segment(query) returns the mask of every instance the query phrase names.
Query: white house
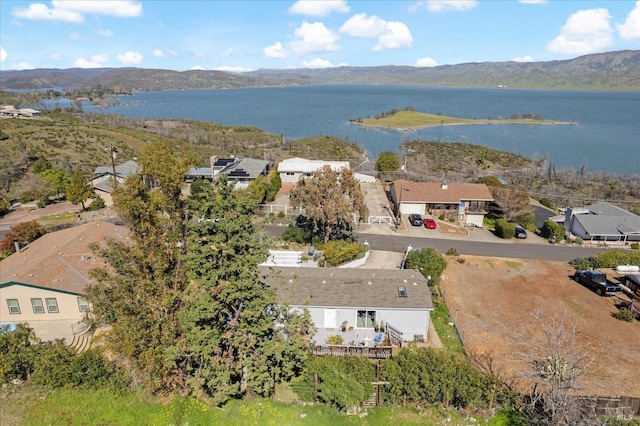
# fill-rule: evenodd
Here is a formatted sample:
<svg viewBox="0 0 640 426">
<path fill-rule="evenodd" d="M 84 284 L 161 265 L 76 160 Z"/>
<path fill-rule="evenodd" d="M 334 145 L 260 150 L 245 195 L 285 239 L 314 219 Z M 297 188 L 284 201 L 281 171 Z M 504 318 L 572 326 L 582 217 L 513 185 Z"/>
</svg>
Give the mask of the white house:
<svg viewBox="0 0 640 426">
<path fill-rule="evenodd" d="M 566 230 L 572 236 L 579 237 L 585 241 L 594 242 L 616 242 L 620 243 L 640 241 L 640 216 L 618 207 L 605 202 L 602 202 L 582 208 L 568 208 L 565 213 L 564 225 Z"/>
<path fill-rule="evenodd" d="M 360 345 L 372 344 L 377 334 L 376 327 L 383 323 L 392 340 L 397 345 L 412 341 L 426 341 L 428 337 L 430 312 L 434 309 L 427 280 L 418 272 L 413 270 L 394 270 L 347 268 L 292 268 L 262 267 L 263 277 L 266 283 L 276 290 L 278 303 L 287 304 L 294 309 L 308 308 L 318 333 L 313 338 L 316 345 L 324 345 L 328 336 L 337 334 L 343 337 L 345 344 Z M 345 331 L 341 331 L 344 323 Z"/>
<path fill-rule="evenodd" d="M 0 324 L 27 323 L 35 332 L 38 337 L 44 340 L 66 339 L 69 344 L 76 333 L 83 329 L 81 322 L 89 313 L 91 308 L 83 294 L 85 288 L 93 282 L 89 275 L 89 271 L 95 268 L 104 266 L 104 260 L 97 257 L 90 248 L 92 244 L 101 242 L 107 237 L 119 239 L 126 238 L 127 228 L 110 223 L 97 221 L 46 234 L 0 262 Z"/>
<path fill-rule="evenodd" d="M 292 158 L 281 161 L 278 165 L 278 172 L 283 184 L 295 184 L 302 178 L 312 177 L 315 172 L 330 168 L 339 173 L 344 168 L 349 169 L 350 165 L 348 161 L 337 161 L 311 160 L 300 158 Z"/>
</svg>

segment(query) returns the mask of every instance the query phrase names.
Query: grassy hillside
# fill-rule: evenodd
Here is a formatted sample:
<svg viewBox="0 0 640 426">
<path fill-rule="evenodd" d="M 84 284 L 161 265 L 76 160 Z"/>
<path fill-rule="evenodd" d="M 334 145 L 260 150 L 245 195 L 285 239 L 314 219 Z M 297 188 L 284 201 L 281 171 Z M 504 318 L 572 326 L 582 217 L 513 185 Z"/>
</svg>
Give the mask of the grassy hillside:
<svg viewBox="0 0 640 426">
<path fill-rule="evenodd" d="M 258 158 L 276 162 L 282 159 L 297 156 L 330 160 L 348 160 L 355 167 L 363 160 L 363 150 L 355 145 L 339 139 L 321 136 L 292 142 L 250 126 L 225 126 L 215 123 L 184 120 L 139 120 L 116 116 L 90 114 L 72 110 L 48 110 L 40 119 L 19 119 L 3 118 L 0 145 L 3 154 L 0 158 L 0 196 L 14 199 L 32 183 L 30 169 L 37 158 L 46 158 L 53 166 L 67 171 L 79 169 L 89 178 L 98 165 L 108 165 L 111 159 L 105 149 L 112 146 L 118 150 L 117 164 L 132 159 L 141 153 L 148 144 L 159 141 L 167 141 L 177 146 L 186 145 L 197 154 L 199 167 L 208 166 L 210 155 Z"/>
</svg>

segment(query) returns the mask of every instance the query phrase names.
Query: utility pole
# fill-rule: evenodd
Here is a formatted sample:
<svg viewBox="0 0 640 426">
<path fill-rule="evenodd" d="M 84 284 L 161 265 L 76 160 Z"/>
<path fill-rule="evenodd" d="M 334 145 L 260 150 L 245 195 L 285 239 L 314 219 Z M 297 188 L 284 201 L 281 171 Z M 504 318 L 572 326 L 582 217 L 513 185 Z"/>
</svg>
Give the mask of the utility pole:
<svg viewBox="0 0 640 426">
<path fill-rule="evenodd" d="M 400 193 L 398 197 L 398 206 L 396 214 L 397 225 L 399 225 L 401 220 L 401 209 L 402 197 L 404 189 L 404 185 L 406 177 L 406 165 L 407 157 L 405 154 L 403 166 L 401 166 L 402 176 L 402 180 L 401 184 Z"/>
<path fill-rule="evenodd" d="M 111 160 L 111 163 L 113 175 L 113 189 L 114 191 L 117 187 L 117 178 L 116 171 L 115 160 L 117 156 L 117 149 L 112 145 L 104 149 L 105 152 L 109 152 Z"/>
</svg>

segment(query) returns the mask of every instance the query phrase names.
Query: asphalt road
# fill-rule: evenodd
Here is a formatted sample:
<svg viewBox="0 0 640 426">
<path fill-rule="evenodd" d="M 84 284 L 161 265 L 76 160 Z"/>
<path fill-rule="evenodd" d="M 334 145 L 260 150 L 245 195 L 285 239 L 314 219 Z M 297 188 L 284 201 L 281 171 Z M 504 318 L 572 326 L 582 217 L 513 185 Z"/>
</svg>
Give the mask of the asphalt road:
<svg viewBox="0 0 640 426">
<path fill-rule="evenodd" d="M 531 244 L 516 244 L 430 238 L 424 238 L 399 235 L 384 235 L 361 233 L 357 233 L 353 236 L 361 243 L 368 242 L 371 249 L 376 250 L 395 252 L 405 252 L 410 244 L 413 248 L 432 247 L 437 251 L 444 254 L 451 248 L 455 248 L 460 255 L 470 255 L 494 257 L 529 259 L 534 260 L 568 261 L 581 257 L 589 257 L 605 249 L 590 248 L 574 246 L 570 246 Z M 276 226 L 267 226 L 266 231 L 271 235 L 280 235 L 287 228 Z"/>
</svg>

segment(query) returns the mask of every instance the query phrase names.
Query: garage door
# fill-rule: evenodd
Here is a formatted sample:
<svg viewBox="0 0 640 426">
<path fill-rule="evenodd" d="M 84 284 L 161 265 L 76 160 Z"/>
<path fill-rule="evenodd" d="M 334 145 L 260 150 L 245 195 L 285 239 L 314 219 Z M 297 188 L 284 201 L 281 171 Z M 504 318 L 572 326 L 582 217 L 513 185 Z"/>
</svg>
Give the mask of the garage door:
<svg viewBox="0 0 640 426">
<path fill-rule="evenodd" d="M 401 206 L 401 213 L 404 214 L 418 214 L 423 215 L 425 210 L 425 205 L 423 204 L 410 204 L 402 203 Z"/>
</svg>

